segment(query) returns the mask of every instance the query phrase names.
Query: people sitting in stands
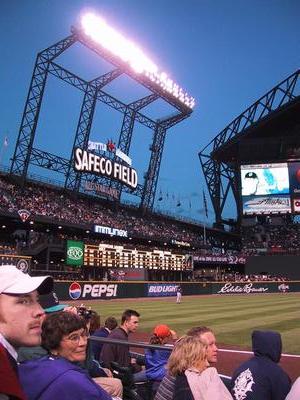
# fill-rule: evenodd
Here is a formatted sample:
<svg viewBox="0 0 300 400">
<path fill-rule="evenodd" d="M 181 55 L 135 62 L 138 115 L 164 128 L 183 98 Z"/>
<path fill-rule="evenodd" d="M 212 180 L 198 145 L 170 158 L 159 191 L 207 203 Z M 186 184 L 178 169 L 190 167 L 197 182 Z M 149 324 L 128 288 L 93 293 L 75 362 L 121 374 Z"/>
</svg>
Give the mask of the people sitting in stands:
<svg viewBox="0 0 300 400">
<path fill-rule="evenodd" d="M 115 318 L 111 316 L 106 319 L 103 327 L 101 329 L 100 326 L 100 321 L 99 322 L 99 326 L 97 323 L 95 326 L 92 318 L 91 323 L 90 333 L 92 336 L 105 338 L 106 337 L 116 328 L 118 324 L 116 318 Z M 95 360 L 97 360 L 101 362 L 100 356 L 102 349 L 103 345 L 104 344 L 99 341 L 95 340 L 91 341 L 91 346 Z M 100 316 L 99 319 L 100 320 Z"/>
<path fill-rule="evenodd" d="M 19 381 L 17 359 L 17 349 L 21 346 L 38 346 L 41 342 L 41 328 L 43 311 L 38 302 L 38 294 L 47 293 L 52 290 L 53 285 L 53 281 L 50 276 L 36 277 L 32 277 L 22 272 L 13 265 L 2 265 L 0 268 L 0 395 L 1 399 L 22 400 L 26 399 L 25 395 Z"/>
<path fill-rule="evenodd" d="M 187 333 L 188 336 L 196 337 L 197 339 L 206 344 L 207 348 L 207 359 L 210 365 L 216 364 L 217 360 L 217 352 L 218 350 L 215 336 L 211 329 L 207 327 L 203 326 L 204 327 L 195 327 L 190 329 Z M 155 400 L 173 400 L 173 397 L 175 389 L 175 377 L 168 373 L 163 379 L 157 391 L 155 396 Z"/>
<path fill-rule="evenodd" d="M 78 365 L 83 368 L 88 372 L 89 376 L 95 380 L 98 384 L 110 394 L 118 397 L 122 397 L 122 385 L 120 380 L 113 378 L 110 370 L 101 368 L 98 362 L 94 358 L 90 346 L 90 341 L 88 344 L 86 351 L 86 359 Z M 66 304 L 61 304 L 58 299 L 57 294 L 53 292 L 49 294 L 40 296 L 40 303 L 44 309 L 46 316 L 63 311 L 73 313 L 76 315 L 80 315 L 85 321 L 87 327 L 88 327 L 90 318 L 94 312 L 82 305 L 78 307 L 70 306 Z M 23 362 L 27 360 L 39 359 L 49 354 L 45 347 L 41 346 L 36 346 L 34 347 L 21 347 L 18 351 L 18 361 Z"/>
<path fill-rule="evenodd" d="M 14 183 L 9 183 L 9 178 L 0 177 L 0 185 L 1 189 L 0 198 L 0 209 L 10 213 L 16 213 L 21 209 L 25 209 L 30 213 L 34 215 L 39 215 L 52 220 L 63 221 L 77 225 L 79 220 L 82 224 L 96 224 L 100 223 L 105 226 L 109 226 L 120 229 L 126 229 L 130 226 L 132 235 L 142 238 L 163 238 L 167 240 L 176 240 L 203 245 L 202 227 L 198 225 L 157 214 L 154 214 L 141 216 L 136 208 L 127 206 L 121 206 L 120 212 L 116 212 L 112 203 L 105 201 L 94 200 L 82 194 L 74 201 L 72 197 L 57 188 L 27 182 L 26 186 L 21 188 Z M 40 237 L 36 237 L 29 241 L 29 245 L 36 242 Z M 207 233 L 206 244 L 210 243 L 209 233 Z M 215 237 L 214 242 L 219 241 Z"/>
<path fill-rule="evenodd" d="M 281 336 L 278 332 L 270 331 L 261 331 L 255 330 L 252 334 L 252 349 L 254 353 L 254 357 L 242 364 L 233 374 L 231 384 L 231 392 L 234 399 L 239 400 L 242 398 L 246 400 L 284 400 L 289 392 L 291 386 L 291 382 L 289 377 L 278 364 L 281 358 L 282 346 Z"/>
<path fill-rule="evenodd" d="M 105 343 L 103 345 L 100 357 L 104 366 L 107 368 L 111 368 L 111 362 L 117 362 L 120 366 L 127 367 L 131 367 L 132 372 L 138 372 L 141 368 L 132 360 L 127 346 L 110 343 Z M 129 334 L 135 332 L 138 327 L 140 314 L 134 310 L 128 309 L 123 312 L 121 319 L 121 325 L 115 329 L 109 334 L 108 338 L 117 340 L 128 341 Z"/>
<path fill-rule="evenodd" d="M 213 367 L 209 367 L 209 363 L 207 357 L 208 346 L 196 336 L 185 336 L 177 341 L 171 354 L 168 363 L 168 369 L 171 376 L 175 377 L 175 386 L 173 400 L 232 400 L 230 393 L 218 375 L 217 370 Z"/>
<path fill-rule="evenodd" d="M 88 336 L 88 332 L 84 319 L 73 313 L 67 312 L 60 312 L 48 316 L 43 323 L 42 340 L 42 346 L 48 350 L 49 355 L 40 359 L 28 361 L 21 364 L 19 368 L 20 376 L 20 380 L 24 389 L 25 393 L 30 400 L 51 400 L 55 399 L 74 400 L 84 400 L 88 399 L 107 400 L 111 400 L 111 396 L 88 376 L 87 371 L 75 364 L 85 361 L 86 355 L 86 351 Z"/>
<path fill-rule="evenodd" d="M 141 371 L 134 374 L 134 382 L 140 382 L 149 380 L 155 382 L 155 384 L 160 383 L 166 374 L 166 366 L 170 355 L 170 351 L 166 350 L 147 349 L 145 352 L 145 369 Z M 156 345 L 162 345 L 173 344 L 177 337 L 176 332 L 171 330 L 167 325 L 162 324 L 156 326 L 153 331 L 153 335 L 150 337 L 149 344 Z"/>
<path fill-rule="evenodd" d="M 45 316 L 55 312 L 63 311 L 65 309 L 72 311 L 76 313 L 76 307 L 71 307 L 66 304 L 61 304 L 55 292 L 50 292 L 49 294 L 39 295 L 39 302 L 45 313 L 42 318 L 44 321 Z M 47 355 L 48 353 L 46 349 L 40 345 L 36 346 L 28 347 L 20 347 L 18 350 L 18 362 L 22 362 L 28 360 L 37 359 Z"/>
</svg>

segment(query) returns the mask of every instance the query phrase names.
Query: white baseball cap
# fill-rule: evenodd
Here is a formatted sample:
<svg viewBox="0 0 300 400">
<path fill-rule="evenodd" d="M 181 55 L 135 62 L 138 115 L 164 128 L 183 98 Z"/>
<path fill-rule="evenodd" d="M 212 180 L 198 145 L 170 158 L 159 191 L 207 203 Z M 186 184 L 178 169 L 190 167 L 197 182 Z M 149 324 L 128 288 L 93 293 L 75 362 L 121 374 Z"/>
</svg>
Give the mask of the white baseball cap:
<svg viewBox="0 0 300 400">
<path fill-rule="evenodd" d="M 41 294 L 46 294 L 52 291 L 53 287 L 53 278 L 49 276 L 32 277 L 28 274 L 24 273 L 15 266 L 13 265 L 0 265 L 0 294 L 26 294 L 36 290 Z"/>
</svg>

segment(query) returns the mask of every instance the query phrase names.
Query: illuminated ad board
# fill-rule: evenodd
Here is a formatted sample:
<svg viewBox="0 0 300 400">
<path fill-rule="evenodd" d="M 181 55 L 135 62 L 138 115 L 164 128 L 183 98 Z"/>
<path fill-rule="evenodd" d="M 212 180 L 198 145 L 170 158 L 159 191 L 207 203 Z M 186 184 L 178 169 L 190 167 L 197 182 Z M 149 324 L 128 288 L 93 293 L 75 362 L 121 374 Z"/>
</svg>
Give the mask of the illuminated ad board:
<svg viewBox="0 0 300 400">
<path fill-rule="evenodd" d="M 93 152 L 85 150 L 80 148 L 76 148 L 74 152 L 74 160 L 75 158 L 74 167 L 75 171 L 85 173 L 90 173 L 94 175 L 102 176 L 107 177 L 120 182 L 126 185 L 131 189 L 136 189 L 138 182 L 138 178 L 136 170 L 127 164 L 121 164 L 101 155 L 94 154 Z"/>
<path fill-rule="evenodd" d="M 67 240 L 67 252 L 66 250 L 67 255 L 66 264 L 69 265 L 79 266 L 83 265 L 84 247 L 84 243 L 81 241 Z"/>
<path fill-rule="evenodd" d="M 292 212 L 292 205 L 293 201 L 291 190 L 290 178 L 291 174 L 291 163 L 264 163 L 266 164 L 242 165 L 241 168 L 241 178 L 242 194 L 243 214 L 246 215 L 274 214 L 284 214 Z M 299 183 L 298 181 L 300 195 L 300 180 Z"/>
<path fill-rule="evenodd" d="M 300 162 L 296 162 L 292 163 L 289 163 L 289 171 L 290 191 L 292 207 L 292 212 L 298 214 L 296 213 L 300 213 Z"/>
</svg>

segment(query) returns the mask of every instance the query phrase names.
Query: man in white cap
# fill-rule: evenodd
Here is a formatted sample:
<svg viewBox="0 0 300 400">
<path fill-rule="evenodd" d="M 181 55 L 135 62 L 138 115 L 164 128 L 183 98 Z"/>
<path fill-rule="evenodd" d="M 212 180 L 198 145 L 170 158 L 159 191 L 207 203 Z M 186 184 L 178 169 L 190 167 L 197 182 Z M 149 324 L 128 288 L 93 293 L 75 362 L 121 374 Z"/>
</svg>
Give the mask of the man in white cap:
<svg viewBox="0 0 300 400">
<path fill-rule="evenodd" d="M 53 280 L 50 276 L 32 277 L 22 272 L 13 265 L 4 265 L 0 267 L 0 400 L 13 399 L 26 399 L 18 381 L 17 362 L 17 349 L 21 346 L 35 346 L 41 344 L 41 329 L 42 319 L 44 312 L 38 301 L 38 294 L 46 294 L 52 291 L 53 285 Z"/>
</svg>

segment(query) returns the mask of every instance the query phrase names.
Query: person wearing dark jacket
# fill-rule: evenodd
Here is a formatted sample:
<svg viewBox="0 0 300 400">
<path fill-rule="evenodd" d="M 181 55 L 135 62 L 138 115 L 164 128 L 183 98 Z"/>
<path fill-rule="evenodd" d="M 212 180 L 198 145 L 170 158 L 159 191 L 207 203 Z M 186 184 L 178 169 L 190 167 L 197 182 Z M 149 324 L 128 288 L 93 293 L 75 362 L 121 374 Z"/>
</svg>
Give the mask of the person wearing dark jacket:
<svg viewBox="0 0 300 400">
<path fill-rule="evenodd" d="M 252 334 L 252 349 L 254 353 L 254 357 L 242 364 L 233 374 L 231 384 L 231 392 L 235 400 L 284 400 L 289 392 L 291 386 L 291 382 L 289 377 L 278 364 L 281 358 L 282 346 L 281 337 L 279 333 L 272 331 L 258 331 L 254 330 Z"/>
<path fill-rule="evenodd" d="M 97 329 L 93 332 L 90 332 L 92 336 L 105 338 L 116 328 L 118 324 L 116 319 L 113 317 L 109 317 L 105 320 L 105 324 L 103 328 Z M 101 361 L 100 355 L 102 350 L 103 345 L 104 344 L 99 341 L 94 341 L 91 341 L 91 345 L 95 360 L 102 362 Z"/>
<path fill-rule="evenodd" d="M 187 377 L 183 374 L 179 375 L 175 378 L 174 392 L 173 399 L 188 400 L 194 400 L 194 398 L 189 386 L 187 379 Z"/>
<path fill-rule="evenodd" d="M 112 343 L 105 343 L 102 348 L 100 358 L 105 368 L 111 368 L 111 362 L 117 362 L 120 366 L 125 367 L 132 367 L 133 371 L 135 369 L 134 364 L 131 363 L 131 357 L 129 351 L 129 347 L 124 345 L 120 345 Z M 117 328 L 110 333 L 108 337 L 110 339 L 115 339 L 124 341 L 128 341 L 128 335 L 136 331 L 138 327 L 140 314 L 137 311 L 128 309 L 123 312 L 121 322 L 121 326 Z"/>
</svg>

